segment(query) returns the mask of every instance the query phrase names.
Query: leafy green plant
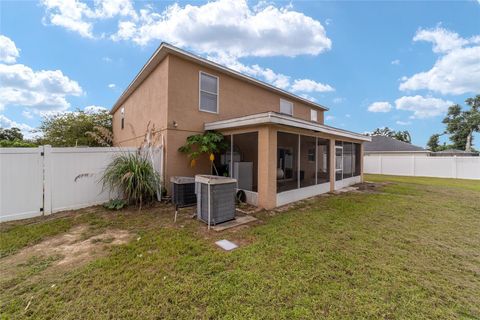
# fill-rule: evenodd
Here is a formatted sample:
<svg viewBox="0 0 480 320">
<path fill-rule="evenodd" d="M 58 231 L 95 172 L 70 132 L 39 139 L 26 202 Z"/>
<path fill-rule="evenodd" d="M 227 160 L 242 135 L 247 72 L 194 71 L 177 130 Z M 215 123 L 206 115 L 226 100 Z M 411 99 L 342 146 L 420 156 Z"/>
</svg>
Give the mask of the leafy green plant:
<svg viewBox="0 0 480 320">
<path fill-rule="evenodd" d="M 196 164 L 196 159 L 202 154 L 208 154 L 212 167 L 216 170 L 213 162 L 215 153 L 219 153 L 227 148 L 228 144 L 226 143 L 222 134 L 214 131 L 209 131 L 202 134 L 194 135 L 187 137 L 186 143 L 178 149 L 181 152 L 186 154 L 190 159 L 190 164 L 193 168 Z"/>
<path fill-rule="evenodd" d="M 104 188 L 108 187 L 112 190 L 118 190 L 123 193 L 123 198 L 127 204 L 133 204 L 141 208 L 143 204 L 152 202 L 155 198 L 160 179 L 158 175 L 146 157 L 138 153 L 128 153 L 117 155 L 107 167 L 101 179 Z"/>
<path fill-rule="evenodd" d="M 104 208 L 111 210 L 120 210 L 124 208 L 127 204 L 127 203 L 125 200 L 121 199 L 111 199 L 111 200 L 103 204 Z"/>
<path fill-rule="evenodd" d="M 36 145 L 35 143 L 23 140 L 0 140 L 0 147 L 4 148 L 9 147 L 13 148 L 28 147 L 37 147 L 37 143 Z"/>
</svg>

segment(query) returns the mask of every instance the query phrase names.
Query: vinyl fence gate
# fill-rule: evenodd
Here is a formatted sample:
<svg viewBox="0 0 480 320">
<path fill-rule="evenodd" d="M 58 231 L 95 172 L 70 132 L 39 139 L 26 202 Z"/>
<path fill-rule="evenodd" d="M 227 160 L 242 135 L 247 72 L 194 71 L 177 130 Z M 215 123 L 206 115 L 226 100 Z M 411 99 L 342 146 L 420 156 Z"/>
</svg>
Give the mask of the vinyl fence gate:
<svg viewBox="0 0 480 320">
<path fill-rule="evenodd" d="M 114 147 L 88 148 L 53 148 L 49 146 L 42 146 L 35 148 L 0 148 L 0 222 L 29 218 L 66 210 L 73 210 L 103 203 L 117 196 L 109 190 L 103 190 L 100 178 L 104 170 L 114 156 L 123 153 L 132 153 L 138 150 L 134 148 L 118 148 Z M 163 150 L 161 147 L 153 153 L 152 161 L 162 180 Z"/>
</svg>

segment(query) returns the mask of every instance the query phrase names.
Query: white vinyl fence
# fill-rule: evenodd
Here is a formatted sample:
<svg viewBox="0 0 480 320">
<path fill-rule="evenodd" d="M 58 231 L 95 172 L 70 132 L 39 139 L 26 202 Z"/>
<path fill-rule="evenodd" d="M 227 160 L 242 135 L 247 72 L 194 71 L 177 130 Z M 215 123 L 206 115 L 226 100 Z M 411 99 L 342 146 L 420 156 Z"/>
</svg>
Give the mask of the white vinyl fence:
<svg viewBox="0 0 480 320">
<path fill-rule="evenodd" d="M 53 148 L 49 146 L 43 146 L 36 148 L 0 148 L 0 222 L 28 218 L 65 210 L 76 209 L 102 203 L 116 196 L 107 190 L 102 190 L 102 185 L 99 181 L 104 169 L 116 154 L 135 152 L 134 148 Z"/>
<path fill-rule="evenodd" d="M 403 156 L 377 156 L 372 155 L 368 156 L 364 156 L 364 172 L 374 174 L 396 175 L 405 176 L 418 176 L 448 178 L 469 179 L 480 179 L 480 157 L 425 157 Z"/>
</svg>

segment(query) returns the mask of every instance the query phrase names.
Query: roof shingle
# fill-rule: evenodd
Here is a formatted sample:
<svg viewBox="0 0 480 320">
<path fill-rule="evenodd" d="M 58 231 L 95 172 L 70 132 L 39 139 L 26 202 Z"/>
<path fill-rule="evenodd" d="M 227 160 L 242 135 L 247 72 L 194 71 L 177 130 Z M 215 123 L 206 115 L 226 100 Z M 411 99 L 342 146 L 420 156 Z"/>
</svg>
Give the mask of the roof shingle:
<svg viewBox="0 0 480 320">
<path fill-rule="evenodd" d="M 364 142 L 365 149 L 363 149 L 367 152 L 395 152 L 423 151 L 427 152 L 429 151 L 421 147 L 417 146 L 385 136 L 372 136 L 372 142 Z"/>
</svg>

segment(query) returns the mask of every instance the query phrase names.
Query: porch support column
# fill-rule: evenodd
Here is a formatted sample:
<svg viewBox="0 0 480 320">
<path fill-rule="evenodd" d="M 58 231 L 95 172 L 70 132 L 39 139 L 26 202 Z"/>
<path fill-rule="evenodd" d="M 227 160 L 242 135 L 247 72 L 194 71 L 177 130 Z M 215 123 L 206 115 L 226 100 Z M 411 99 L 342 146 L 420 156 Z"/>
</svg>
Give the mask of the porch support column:
<svg viewBox="0 0 480 320">
<path fill-rule="evenodd" d="M 364 181 L 364 143 L 360 143 L 360 161 L 361 179 L 362 184 Z"/>
<path fill-rule="evenodd" d="M 335 160 L 335 139 L 330 139 L 329 142 L 330 165 L 329 168 L 330 186 L 330 190 L 332 193 L 335 189 L 335 165 L 336 167 Z"/>
<path fill-rule="evenodd" d="M 277 170 L 276 166 L 277 150 L 277 133 L 275 128 L 268 126 L 262 126 L 258 132 L 258 206 L 267 209 L 272 209 L 276 207 L 276 174 Z"/>
</svg>

